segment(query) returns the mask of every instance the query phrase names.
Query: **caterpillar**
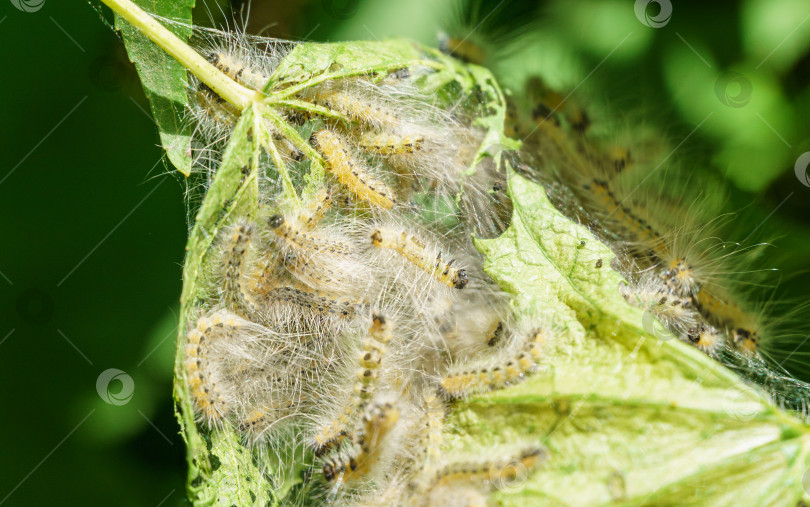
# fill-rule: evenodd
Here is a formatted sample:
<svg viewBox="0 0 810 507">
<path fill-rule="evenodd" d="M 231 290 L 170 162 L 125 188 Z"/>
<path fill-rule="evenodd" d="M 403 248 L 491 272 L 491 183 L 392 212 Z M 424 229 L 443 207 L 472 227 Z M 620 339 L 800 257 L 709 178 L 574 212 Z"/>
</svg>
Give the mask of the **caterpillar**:
<svg viewBox="0 0 810 507">
<path fill-rule="evenodd" d="M 460 462 L 451 464 L 438 471 L 434 478 L 434 483 L 440 485 L 460 481 L 469 481 L 480 478 L 490 483 L 509 482 L 516 478 L 520 467 L 529 470 L 536 468 L 547 456 L 545 449 L 540 447 L 531 447 L 524 450 L 516 457 L 492 461 L 487 461 L 476 463 Z"/>
<path fill-rule="evenodd" d="M 395 125 L 399 123 L 399 119 L 396 113 L 385 105 L 377 103 L 371 98 L 364 97 L 362 93 L 354 92 L 337 84 L 331 84 L 315 88 L 308 97 L 312 103 L 334 111 L 361 124 L 376 127 L 387 125 Z"/>
<path fill-rule="evenodd" d="M 397 230 L 386 227 L 378 227 L 371 233 L 371 242 L 376 247 L 394 251 L 416 267 L 432 276 L 440 282 L 454 289 L 464 289 L 468 282 L 466 270 L 455 266 L 455 259 L 443 260 L 441 251 L 434 253 L 423 240 L 403 230 Z"/>
<path fill-rule="evenodd" d="M 541 329 L 529 332 L 518 352 L 494 360 L 488 359 L 480 366 L 471 368 L 467 366 L 453 368 L 439 380 L 439 384 L 445 396 L 451 399 L 459 398 L 463 396 L 495 389 L 521 380 L 534 368 L 542 356 L 542 350 L 549 339 L 549 331 Z"/>
<path fill-rule="evenodd" d="M 379 154 L 384 156 L 412 154 L 421 150 L 425 140 L 423 136 L 405 136 L 371 131 L 362 133 L 359 140 L 359 147 L 363 150 Z"/>
<path fill-rule="evenodd" d="M 747 354 L 756 353 L 761 334 L 760 324 L 719 288 L 734 282 L 725 274 L 732 255 L 737 264 L 746 263 L 743 252 L 733 252 L 719 256 L 714 253 L 723 247 L 714 238 L 719 222 L 710 218 L 715 211 L 694 206 L 687 209 L 662 196 L 659 189 L 646 185 L 640 190 L 635 186 L 628 191 L 625 186 L 636 185 L 634 178 L 625 178 L 635 163 L 626 147 L 614 146 L 606 150 L 586 138 L 582 128 L 577 126 L 577 118 L 584 116 L 564 103 L 559 94 L 545 90 L 541 80 L 528 81 L 527 87 L 538 103 L 534 111 L 538 129 L 529 137 L 536 153 L 557 164 L 562 163 L 573 170 L 562 176 L 586 211 L 585 219 L 604 238 L 620 255 L 618 266 L 635 282 L 636 302 L 656 314 L 681 338 L 712 354 L 721 351 L 723 343 Z M 556 113 L 557 109 L 571 117 L 567 121 L 576 134 L 566 133 Z M 675 225 L 667 217 L 679 216 L 680 222 Z M 633 193 L 642 193 L 641 199 L 632 198 Z M 665 303 L 655 303 L 663 298 L 667 298 Z"/>
<path fill-rule="evenodd" d="M 225 305 L 244 316 L 254 313 L 255 304 L 247 294 L 242 284 L 243 274 L 243 265 L 253 232 L 253 226 L 249 223 L 240 223 L 231 231 L 226 247 L 227 254 L 224 259 L 225 269 L 223 287 L 225 295 Z"/>
<path fill-rule="evenodd" d="M 351 449 L 339 455 L 327 460 L 323 467 L 324 478 L 328 481 L 333 481 L 337 480 L 348 481 L 356 480 L 369 472 L 371 468 L 379 458 L 382 451 L 383 442 L 399 420 L 400 414 L 396 406 L 390 402 L 373 404 L 363 416 L 360 429 L 352 444 Z"/>
<path fill-rule="evenodd" d="M 316 194 L 308 205 L 303 214 L 299 217 L 302 229 L 305 232 L 310 231 L 318 224 L 333 205 L 333 192 L 329 189 L 321 189 Z"/>
<path fill-rule="evenodd" d="M 344 186 L 355 196 L 377 207 L 390 210 L 396 201 L 393 190 L 370 175 L 350 153 L 346 143 L 336 134 L 328 130 L 320 130 L 313 135 L 318 148 L 326 157 L 328 169 L 336 178 Z"/>
<path fill-rule="evenodd" d="M 197 321 L 196 326 L 187 333 L 184 350 L 184 364 L 187 381 L 195 401 L 195 405 L 203 418 L 211 424 L 219 423 L 223 419 L 230 409 L 227 405 L 219 386 L 215 379 L 215 373 L 210 362 L 209 351 L 211 344 L 218 340 L 234 339 L 237 329 L 242 326 L 242 321 L 236 317 L 228 314 L 216 312 L 209 317 L 202 317 Z"/>
<path fill-rule="evenodd" d="M 281 249 L 287 248 L 292 250 L 304 252 L 322 252 L 339 255 L 347 255 L 352 253 L 352 247 L 345 241 L 331 239 L 323 235 L 310 232 L 301 229 L 295 221 L 286 218 L 280 214 L 276 214 L 269 217 L 266 222 L 270 231 L 274 234 Z M 308 221 L 313 217 L 307 217 Z"/>
<path fill-rule="evenodd" d="M 347 426 L 355 414 L 362 413 L 370 399 L 374 396 L 376 390 L 378 377 L 386 347 L 391 338 L 391 323 L 384 315 L 374 314 L 367 338 L 363 340 L 358 362 L 359 367 L 356 371 L 356 382 L 349 402 L 337 417 L 322 426 L 313 439 L 316 456 L 321 456 L 330 450 L 348 435 Z"/>
<path fill-rule="evenodd" d="M 233 127 L 240 114 L 234 107 L 226 102 L 208 87 L 201 83 L 198 90 L 195 94 L 196 102 L 199 107 L 201 112 L 212 120 L 214 126 L 214 130 L 228 130 Z"/>
<path fill-rule="evenodd" d="M 269 79 L 269 75 L 251 68 L 249 63 L 241 61 L 233 55 L 220 50 L 221 51 L 211 51 L 208 55 L 208 61 L 213 64 L 216 68 L 235 81 L 254 90 L 260 90 Z"/>
</svg>

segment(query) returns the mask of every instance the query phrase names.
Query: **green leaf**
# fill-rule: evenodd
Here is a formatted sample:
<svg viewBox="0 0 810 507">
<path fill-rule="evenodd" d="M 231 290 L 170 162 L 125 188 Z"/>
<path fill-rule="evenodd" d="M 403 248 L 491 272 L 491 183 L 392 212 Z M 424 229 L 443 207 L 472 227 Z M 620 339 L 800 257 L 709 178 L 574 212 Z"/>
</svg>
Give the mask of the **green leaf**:
<svg viewBox="0 0 810 507">
<path fill-rule="evenodd" d="M 188 105 L 186 69 L 116 13 L 114 26 L 121 31 L 130 59 L 135 65 L 158 128 L 162 144 L 170 161 L 182 173 L 187 176 L 191 173 L 191 129 L 189 124 L 183 120 Z M 167 27 L 185 42 L 191 34 L 191 12 L 196 0 L 135 0 L 139 5 L 153 14 L 177 21 L 185 25 L 173 24 Z"/>
<path fill-rule="evenodd" d="M 458 403 L 450 418 L 446 451 L 485 455 L 494 445 L 518 442 L 544 442 L 552 454 L 544 468 L 496 493 L 493 498 L 502 505 L 791 505 L 808 498 L 801 481 L 810 464 L 810 428 L 772 405 L 765 393 L 744 383 L 738 376 L 694 348 L 676 340 L 660 341 L 643 332 L 640 310 L 626 305 L 616 289 L 621 277 L 608 267 L 612 254 L 584 228 L 561 216 L 546 198 L 542 188 L 513 173 L 509 181 L 515 211 L 510 229 L 498 239 L 477 242 L 487 259 L 487 272 L 509 291 L 519 295 L 518 303 L 528 315 L 547 313 L 557 335 L 539 372 L 522 384 Z"/>
<path fill-rule="evenodd" d="M 290 82 L 303 83 L 304 86 L 311 86 L 325 80 L 383 71 L 389 71 L 406 67 L 423 62 L 423 53 L 417 44 L 407 40 L 398 39 L 384 42 L 362 41 L 325 44 L 315 44 L 307 43 L 297 45 L 276 69 L 265 87 L 265 91 L 269 90 L 281 83 Z M 302 86 L 293 86 L 293 90 L 297 92 Z"/>
<path fill-rule="evenodd" d="M 210 259 L 213 242 L 223 227 L 229 224 L 231 216 L 252 216 L 258 208 L 258 190 L 257 175 L 259 148 L 256 142 L 256 119 L 253 108 L 248 108 L 243 114 L 224 153 L 222 163 L 199 211 L 188 241 L 183 277 L 184 283 L 178 344 L 178 351 L 182 351 L 186 323 L 193 322 L 192 315 L 197 304 L 206 297 L 206 266 Z M 177 402 L 176 416 L 181 426 L 181 433 L 187 445 L 187 460 L 189 465 L 188 494 L 192 502 L 231 505 L 269 504 L 273 490 L 262 470 L 255 464 L 251 451 L 243 447 L 238 434 L 230 427 L 215 429 L 203 435 L 196 426 L 191 398 L 187 390 L 181 352 L 176 356 L 174 395 Z"/>
</svg>

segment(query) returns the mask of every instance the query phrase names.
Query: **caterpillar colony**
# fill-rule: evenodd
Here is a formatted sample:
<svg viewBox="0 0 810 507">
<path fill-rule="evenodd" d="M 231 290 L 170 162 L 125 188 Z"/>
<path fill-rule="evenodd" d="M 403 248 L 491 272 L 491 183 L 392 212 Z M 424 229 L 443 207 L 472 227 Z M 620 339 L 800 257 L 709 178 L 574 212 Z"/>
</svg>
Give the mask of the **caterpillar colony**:
<svg viewBox="0 0 810 507">
<path fill-rule="evenodd" d="M 768 388 L 779 403 L 790 409 L 806 412 L 806 384 L 793 378 L 776 360 L 786 342 L 804 335 L 795 331 L 804 324 L 795 319 L 800 309 L 781 316 L 773 303 L 756 303 L 767 298 L 759 289 L 768 283 L 762 275 L 772 269 L 756 265 L 767 243 L 750 242 L 752 231 L 736 231 L 731 225 L 737 213 L 721 213 L 723 189 L 713 181 L 700 181 L 670 160 L 663 142 L 644 132 L 634 132 L 637 146 L 633 149 L 614 134 L 592 133 L 591 117 L 582 107 L 547 86 L 540 77 L 528 78 L 524 90 L 510 99 L 509 131 L 524 140 L 522 156 L 531 177 L 545 185 L 548 195 L 565 214 L 585 224 L 617 254 L 611 265 L 627 279 L 619 290 L 626 300 L 661 321 L 667 329 L 660 338 L 678 337 Z M 736 235 L 745 239 L 733 243 L 720 238 Z M 527 167 L 544 168 L 537 172 Z"/>
<path fill-rule="evenodd" d="M 492 156 L 479 156 L 487 131 L 474 123 L 482 105 L 476 93 L 459 93 L 442 102 L 420 88 L 446 56 L 425 54 L 411 65 L 316 81 L 291 93 L 273 111 L 278 120 L 257 125 L 249 135 L 264 142 L 260 155 L 248 162 L 243 174 L 257 174 L 258 212 L 232 215 L 222 225 L 203 270 L 211 274 L 186 331 L 182 364 L 199 423 L 208 427 L 234 426 L 246 441 L 289 468 L 294 458 L 283 454 L 290 441 L 304 445 L 312 482 L 325 501 L 356 505 L 435 505 L 451 498 L 456 506 L 485 504 L 488 494 L 539 468 L 549 453 L 539 440 L 494 449 L 491 458 L 469 457 L 449 459 L 441 451 L 443 422 L 452 400 L 521 382 L 543 361 L 543 348 L 556 334 L 545 315 L 517 315 L 507 295 L 483 271 L 483 258 L 473 246 L 473 237 L 494 237 L 505 231 L 512 208 L 505 194 L 505 166 Z M 229 79 L 254 92 L 263 91 L 294 44 L 210 31 L 198 31 L 196 50 Z M 195 164 L 207 182 L 215 179 L 224 148 L 240 124 L 241 111 L 191 75 L 189 121 L 195 128 Z M 274 85 L 282 91 L 296 86 L 281 80 Z M 321 168 L 321 179 L 304 176 Z M 336 64 L 328 69 L 339 75 L 342 69 Z"/>
<path fill-rule="evenodd" d="M 345 505 L 486 505 L 488 494 L 522 473 L 537 473 L 550 452 L 537 440 L 493 450 L 489 457 L 449 458 L 442 453 L 444 419 L 454 400 L 514 384 L 535 373 L 557 332 L 547 316 L 518 314 L 507 294 L 487 276 L 472 237 L 495 238 L 507 228 L 512 206 L 505 192 L 507 158 L 515 169 L 542 183 L 563 212 L 584 223 L 617 253 L 613 265 L 628 279 L 621 293 L 659 318 L 673 333 L 711 355 L 758 361 L 770 332 L 756 312 L 735 297 L 738 286 L 729 265 L 739 263 L 742 255 L 724 253 L 714 238 L 712 210 L 698 211 L 650 185 L 637 188 L 651 162 L 625 146 L 590 135 L 592 116 L 535 78 L 528 81 L 525 93 L 507 98 L 490 91 L 444 91 L 441 97 L 427 86 L 450 57 L 439 52 L 424 52 L 406 66 L 383 66 L 376 71 L 348 72 L 336 61 L 319 77 L 297 81 L 277 77 L 285 55 L 296 50 L 296 44 L 197 29 L 197 50 L 226 77 L 249 91 L 277 98 L 251 126 L 247 138 L 262 148 L 243 167 L 244 181 L 255 176 L 259 211 L 228 213 L 203 268 L 207 283 L 187 327 L 183 349 L 183 371 L 199 424 L 210 428 L 233 426 L 251 446 L 275 456 L 281 470 L 303 459 L 309 468 L 309 481 L 327 501 Z M 191 75 L 189 119 L 200 148 L 195 153 L 195 165 L 208 182 L 214 179 L 229 138 L 243 125 L 242 110 Z M 524 141 L 520 153 L 492 155 L 484 145 L 488 131 L 475 120 L 488 106 L 484 94 L 505 111 L 506 133 Z M 440 48 L 456 57 L 480 60 L 479 50 L 444 37 Z M 307 450 L 296 458 L 281 452 L 292 441 Z"/>
</svg>

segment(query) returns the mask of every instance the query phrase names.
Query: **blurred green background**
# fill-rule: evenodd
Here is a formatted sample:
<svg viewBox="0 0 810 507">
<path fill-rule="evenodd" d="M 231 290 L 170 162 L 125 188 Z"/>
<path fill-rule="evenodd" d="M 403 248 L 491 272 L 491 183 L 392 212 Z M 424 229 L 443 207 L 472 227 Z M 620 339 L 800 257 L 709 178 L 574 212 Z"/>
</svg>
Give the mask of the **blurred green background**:
<svg viewBox="0 0 810 507">
<path fill-rule="evenodd" d="M 0 0 L 1 109 L 0 194 L 2 210 L 0 368 L 2 392 L 0 505 L 174 505 L 184 503 L 185 452 L 172 413 L 171 376 L 186 231 L 185 182 L 167 166 L 136 75 L 116 34 L 103 23 L 93 3 L 57 0 Z M 810 183 L 795 176 L 794 164 L 810 147 L 810 4 L 804 0 L 747 0 L 720 3 L 676 2 L 670 17 L 654 2 L 636 13 L 633 1 L 470 2 L 433 0 L 315 0 L 300 2 L 254 0 L 248 31 L 286 39 L 328 41 L 406 36 L 434 46 L 439 29 L 478 42 L 488 39 L 497 51 L 489 57 L 507 86 L 517 90 L 529 73 L 540 72 L 554 87 L 577 90 L 598 106 L 590 111 L 595 123 L 626 114 L 669 137 L 682 163 L 730 181 L 729 209 L 747 208 L 743 229 L 766 231 L 778 237 L 766 255 L 766 264 L 778 268 L 767 290 L 804 317 L 810 288 Z M 807 344 L 802 344 L 785 364 L 799 377 L 808 379 Z M 226 0 L 195 12 L 200 23 L 231 16 Z M 96 380 L 111 367 L 126 374 L 107 373 L 98 392 Z"/>
</svg>

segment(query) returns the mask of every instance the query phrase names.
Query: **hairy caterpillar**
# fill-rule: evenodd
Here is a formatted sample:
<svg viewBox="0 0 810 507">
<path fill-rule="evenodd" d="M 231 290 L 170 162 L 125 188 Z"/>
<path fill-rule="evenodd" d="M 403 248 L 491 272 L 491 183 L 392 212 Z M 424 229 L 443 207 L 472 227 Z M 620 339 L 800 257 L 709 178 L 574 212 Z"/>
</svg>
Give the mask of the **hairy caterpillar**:
<svg viewBox="0 0 810 507">
<path fill-rule="evenodd" d="M 535 447 L 522 451 L 517 457 L 498 461 L 490 461 L 479 463 L 454 463 L 437 472 L 434 480 L 436 484 L 445 484 L 458 481 L 471 481 L 479 476 L 488 482 L 509 481 L 516 477 L 518 465 L 528 469 L 533 469 L 546 457 L 546 450 Z"/>
<path fill-rule="evenodd" d="M 375 104 L 373 100 L 360 93 L 354 93 L 346 89 L 341 89 L 340 84 L 331 83 L 324 86 L 315 88 L 309 98 L 314 104 L 323 106 L 328 109 L 333 109 L 337 112 L 362 124 L 377 127 L 385 125 L 395 125 L 399 123 L 399 119 L 395 113 L 384 105 Z"/>
<path fill-rule="evenodd" d="M 196 405 L 203 417 L 211 423 L 215 423 L 219 421 L 225 416 L 229 409 L 226 404 L 219 387 L 213 379 L 214 375 L 209 366 L 208 348 L 213 341 L 224 339 L 232 339 L 235 335 L 234 328 L 238 328 L 241 324 L 239 320 L 226 314 L 215 313 L 211 316 L 200 318 L 197 322 L 196 327 L 188 333 L 185 349 L 185 369 L 189 385 L 195 398 Z"/>
<path fill-rule="evenodd" d="M 724 276 L 729 255 L 717 256 L 718 241 L 711 239 L 719 225 L 709 218 L 714 211 L 708 209 L 686 208 L 661 195 L 661 190 L 649 185 L 639 188 L 637 181 L 629 174 L 631 164 L 630 149 L 614 146 L 606 150 L 585 136 L 587 114 L 564 102 L 559 94 L 550 91 L 536 78 L 527 83 L 527 95 L 539 104 L 533 109 L 537 125 L 529 138 L 537 153 L 549 161 L 546 165 L 569 168 L 565 173 L 558 173 L 569 186 L 586 213 L 585 219 L 593 224 L 596 231 L 607 230 L 605 238 L 620 254 L 620 265 L 636 285 L 640 303 L 649 308 L 682 338 L 697 344 L 701 349 L 711 352 L 718 351 L 718 341 L 715 337 L 721 329 L 727 336 L 726 343 L 741 351 L 754 352 L 757 332 L 751 318 L 744 318 L 736 303 L 722 301 L 713 294 L 721 286 L 733 282 Z M 567 132 L 559 119 L 558 112 L 562 114 L 573 132 Z M 676 226 L 666 217 L 676 215 L 682 218 Z M 697 225 L 706 220 L 709 225 Z M 741 262 L 739 255 L 734 261 Z"/>
<path fill-rule="evenodd" d="M 421 150 L 424 142 L 424 138 L 420 136 L 402 136 L 386 133 L 382 134 L 371 132 L 367 132 L 362 134 L 359 140 L 359 145 L 361 149 L 383 155 L 396 155 L 411 154 Z"/>
<path fill-rule="evenodd" d="M 487 505 L 486 491 L 504 488 L 515 482 L 523 480 L 541 465 L 548 457 L 549 453 L 544 447 L 530 445 L 511 456 L 485 459 L 468 458 L 445 464 L 435 470 L 423 470 L 418 482 L 409 484 L 393 483 L 380 495 L 379 500 L 396 506 L 415 505 L 422 506 L 445 505 L 482 506 Z M 361 501 L 357 505 L 376 505 L 371 501 Z"/>
<path fill-rule="evenodd" d="M 232 79 L 237 82 L 253 89 L 258 90 L 262 88 L 269 78 L 269 76 L 261 71 L 252 69 L 249 62 L 241 61 L 236 57 L 223 51 L 211 51 L 208 56 L 208 61 L 212 63 L 218 69 Z"/>
<path fill-rule="evenodd" d="M 391 338 L 391 324 L 384 316 L 375 314 L 372 319 L 367 338 L 363 340 L 362 348 L 359 355 L 358 368 L 356 372 L 356 381 L 352 394 L 352 399 L 338 416 L 326 424 L 322 428 L 313 438 L 316 456 L 321 456 L 329 450 L 347 435 L 347 426 L 354 414 L 362 413 L 368 402 L 374 395 L 381 365 L 387 344 Z"/>
<path fill-rule="evenodd" d="M 318 147 L 324 154 L 327 160 L 329 171 L 354 195 L 360 199 L 368 202 L 375 206 L 386 209 L 391 209 L 396 201 L 393 190 L 369 174 L 350 153 L 346 143 L 339 138 L 337 134 L 328 130 L 322 130 L 315 133 L 314 137 Z"/>
<path fill-rule="evenodd" d="M 354 480 L 368 473 L 380 456 L 382 443 L 399 420 L 400 415 L 397 407 L 390 403 L 373 404 L 362 417 L 360 428 L 347 451 L 327 460 L 323 468 L 324 476 L 328 481 L 339 480 L 349 481 Z"/>
<path fill-rule="evenodd" d="M 430 274 L 438 281 L 454 289 L 464 289 L 468 283 L 466 269 L 454 267 L 455 259 L 443 260 L 441 251 L 435 254 L 430 252 L 423 240 L 419 239 L 405 231 L 382 227 L 374 230 L 371 236 L 372 244 L 376 247 L 392 250 L 420 269 Z"/>
<path fill-rule="evenodd" d="M 452 368 L 439 382 L 443 392 L 450 399 L 457 398 L 470 394 L 496 389 L 523 379 L 526 374 L 534 368 L 541 357 L 543 347 L 549 338 L 547 330 L 536 330 L 527 334 L 517 353 L 507 352 L 503 358 L 492 359 L 486 358 L 481 365 L 471 367 L 467 366 Z"/>
<path fill-rule="evenodd" d="M 691 344 L 763 387 L 781 404 L 804 413 L 806 395 L 777 358 L 793 357 L 794 347 L 787 349 L 788 340 L 797 336 L 795 310 L 780 318 L 772 295 L 760 289 L 770 283 L 763 275 L 772 269 L 756 269 L 764 261 L 763 244 L 750 240 L 759 227 L 751 231 L 737 230 L 746 213 L 722 213 L 725 193 L 713 179 L 702 180 L 670 159 L 680 144 L 667 154 L 660 137 L 638 128 L 629 135 L 604 134 L 612 125 L 601 125 L 566 96 L 550 91 L 539 79 L 529 79 L 522 97 L 514 97 L 513 114 L 506 116 L 514 131 L 525 139 L 523 158 L 543 170 L 531 172 L 531 176 L 544 183 L 551 199 L 566 215 L 585 224 L 617 254 L 610 266 L 620 271 L 629 283 L 620 290 L 627 301 L 644 309 L 643 328 L 663 341 L 675 337 Z M 724 238 L 743 237 L 739 244 Z"/>
</svg>

